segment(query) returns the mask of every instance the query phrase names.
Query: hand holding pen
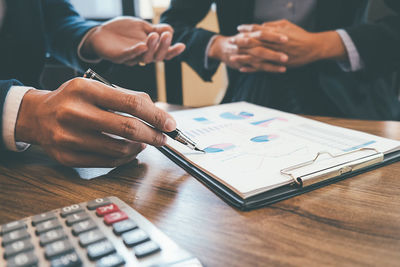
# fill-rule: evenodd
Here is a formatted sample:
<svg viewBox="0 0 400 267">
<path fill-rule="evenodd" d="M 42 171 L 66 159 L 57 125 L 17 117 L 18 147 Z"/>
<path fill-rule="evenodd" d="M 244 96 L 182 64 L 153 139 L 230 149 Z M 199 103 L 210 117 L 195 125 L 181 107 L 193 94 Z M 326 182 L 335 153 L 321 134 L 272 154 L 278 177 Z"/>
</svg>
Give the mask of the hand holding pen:
<svg viewBox="0 0 400 267">
<path fill-rule="evenodd" d="M 191 149 L 197 151 L 205 153 L 204 151 L 198 148 L 195 142 L 190 139 L 190 138 L 183 134 L 183 132 L 178 129 L 176 129 L 172 131 L 164 131 L 159 128 L 155 128 L 158 129 L 171 138 L 177 141 Z M 84 74 L 84 78 L 93 79 L 97 80 L 105 84 L 114 88 L 119 88 L 113 84 L 109 82 L 105 79 L 89 68 Z"/>
<path fill-rule="evenodd" d="M 169 132 L 176 129 L 176 122 L 168 113 L 155 106 L 150 97 L 146 94 L 120 88 L 113 88 L 97 81 L 83 78 L 75 78 L 63 84 L 55 91 L 30 90 L 25 95 L 21 105 L 16 126 L 15 136 L 17 141 L 39 145 L 51 156 L 64 165 L 75 167 L 114 167 L 128 163 L 134 160 L 145 147 L 144 143 L 156 146 L 162 146 L 166 144 L 167 138 L 161 131 Z M 129 114 L 134 117 L 124 116 L 109 110 Z M 120 136 L 125 139 L 114 138 L 104 133 Z M 148 125 L 156 126 L 157 131 Z"/>
</svg>

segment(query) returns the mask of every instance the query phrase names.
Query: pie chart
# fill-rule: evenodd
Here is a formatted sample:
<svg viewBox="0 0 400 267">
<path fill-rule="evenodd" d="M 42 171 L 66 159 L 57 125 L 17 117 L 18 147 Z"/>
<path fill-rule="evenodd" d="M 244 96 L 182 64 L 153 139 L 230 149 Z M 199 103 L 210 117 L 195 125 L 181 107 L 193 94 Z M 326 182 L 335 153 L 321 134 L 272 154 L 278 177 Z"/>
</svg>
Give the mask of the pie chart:
<svg viewBox="0 0 400 267">
<path fill-rule="evenodd" d="M 204 149 L 205 152 L 208 153 L 218 153 L 222 152 L 235 148 L 235 145 L 234 145 L 230 143 L 226 143 L 222 144 L 218 144 L 210 146 Z"/>
<path fill-rule="evenodd" d="M 263 136 L 258 136 L 251 139 L 252 142 L 259 143 L 263 143 L 268 142 L 272 140 L 277 138 L 279 136 L 275 135 L 261 135 Z"/>
<path fill-rule="evenodd" d="M 225 119 L 232 120 L 242 120 L 250 118 L 254 116 L 255 115 L 249 112 L 242 111 L 242 112 L 235 113 L 233 112 L 225 112 L 221 114 L 220 113 L 220 117 Z"/>
</svg>

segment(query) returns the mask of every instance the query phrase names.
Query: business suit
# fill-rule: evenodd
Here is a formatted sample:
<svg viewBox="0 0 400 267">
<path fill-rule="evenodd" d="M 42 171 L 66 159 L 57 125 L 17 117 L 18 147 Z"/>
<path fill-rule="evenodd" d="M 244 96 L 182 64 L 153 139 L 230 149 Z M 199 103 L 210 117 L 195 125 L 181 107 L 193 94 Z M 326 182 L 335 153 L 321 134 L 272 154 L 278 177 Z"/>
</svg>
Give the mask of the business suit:
<svg viewBox="0 0 400 267">
<path fill-rule="evenodd" d="M 79 43 L 88 30 L 97 25 L 98 23 L 85 20 L 78 15 L 68 0 L 8 0 L 7 3 L 6 15 L 0 33 L 0 134 L 2 131 L 2 114 L 4 102 L 8 91 L 12 85 L 39 86 L 39 77 L 43 69 L 45 58 L 45 53 L 49 52 L 56 58 L 64 63 L 78 68 L 83 63 L 78 59 L 77 50 Z M 4 147 L 1 141 L 0 150 Z"/>
<path fill-rule="evenodd" d="M 395 0 L 386 0 L 385 3 L 396 12 L 396 16 L 388 17 L 376 24 L 366 24 L 365 18 L 368 8 L 369 1 L 365 0 L 345 1 L 318 0 L 316 12 L 316 24 L 313 30 L 317 32 L 330 30 L 345 29 L 353 40 L 366 68 L 356 73 L 346 73 L 334 62 L 323 61 L 314 63 L 295 69 L 290 69 L 287 74 L 256 73 L 250 74 L 241 73 L 233 69 L 228 69 L 229 85 L 224 102 L 244 100 L 291 112 L 346 117 L 370 119 L 400 119 L 400 104 L 397 99 L 397 92 L 390 82 L 392 73 L 398 70 L 400 61 L 399 49 L 400 43 L 400 3 Z M 187 50 L 178 58 L 189 64 L 204 80 L 209 81 L 216 69 L 205 69 L 204 60 L 207 44 L 214 33 L 194 27 L 208 12 L 212 3 L 216 3 L 221 35 L 230 36 L 237 34 L 236 27 L 241 24 L 253 23 L 254 1 L 230 0 L 172 0 L 170 8 L 162 16 L 162 22 L 171 24 L 175 30 L 175 41 L 184 42 L 187 46 Z"/>
</svg>

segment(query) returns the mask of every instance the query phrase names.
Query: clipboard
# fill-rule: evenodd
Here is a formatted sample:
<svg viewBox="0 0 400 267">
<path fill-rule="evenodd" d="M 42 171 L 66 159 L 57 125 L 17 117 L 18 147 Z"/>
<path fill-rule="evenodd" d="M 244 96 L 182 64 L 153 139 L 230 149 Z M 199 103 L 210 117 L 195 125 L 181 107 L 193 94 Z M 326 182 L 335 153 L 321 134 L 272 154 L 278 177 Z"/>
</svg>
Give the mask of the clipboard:
<svg viewBox="0 0 400 267">
<path fill-rule="evenodd" d="M 205 185 L 227 203 L 232 206 L 243 211 L 247 211 L 263 207 L 292 197 L 300 195 L 331 184 L 357 175 L 366 172 L 394 163 L 400 160 L 400 151 L 384 154 L 374 149 L 364 148 L 338 155 L 333 155 L 328 152 L 321 152 L 317 154 L 313 160 L 298 164 L 281 170 L 281 174 L 289 176 L 293 179 L 292 183 L 267 191 L 245 199 L 242 198 L 226 186 L 183 158 L 168 147 L 157 148 L 171 160 Z M 332 158 L 340 157 L 352 153 L 369 150 L 375 153 L 344 164 L 337 165 L 302 176 L 297 177 L 292 174 L 292 171 L 315 163 L 324 153 Z"/>
</svg>

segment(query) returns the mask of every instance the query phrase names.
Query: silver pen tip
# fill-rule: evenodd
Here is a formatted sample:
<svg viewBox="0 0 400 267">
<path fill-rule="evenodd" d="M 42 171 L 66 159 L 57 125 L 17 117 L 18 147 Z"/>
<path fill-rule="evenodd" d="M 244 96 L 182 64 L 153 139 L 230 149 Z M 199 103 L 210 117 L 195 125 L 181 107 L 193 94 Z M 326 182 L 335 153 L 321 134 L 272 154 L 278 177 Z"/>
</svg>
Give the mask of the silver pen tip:
<svg viewBox="0 0 400 267">
<path fill-rule="evenodd" d="M 206 153 L 206 151 L 200 149 L 196 147 L 195 146 L 194 150 L 197 151 L 204 153 Z"/>
</svg>

